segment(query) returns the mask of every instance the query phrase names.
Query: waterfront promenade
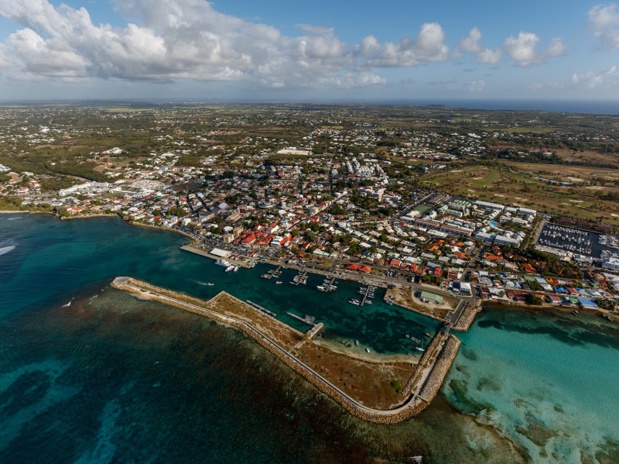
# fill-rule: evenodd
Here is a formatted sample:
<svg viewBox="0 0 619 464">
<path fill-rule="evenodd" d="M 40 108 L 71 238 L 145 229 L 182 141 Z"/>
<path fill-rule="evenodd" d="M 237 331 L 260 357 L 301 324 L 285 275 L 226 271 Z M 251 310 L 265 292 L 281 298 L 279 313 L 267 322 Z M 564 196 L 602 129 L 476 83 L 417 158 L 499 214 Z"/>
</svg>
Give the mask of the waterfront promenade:
<svg viewBox="0 0 619 464">
<path fill-rule="evenodd" d="M 296 357 L 291 352 L 293 347 L 304 338 L 303 334 L 272 318 L 272 324 L 256 326 L 232 311 L 226 311 L 220 300 L 233 301 L 235 307 L 250 306 L 223 291 L 207 302 L 165 289 L 128 277 L 116 277 L 112 283 L 112 287 L 135 294 L 140 297 L 157 301 L 170 306 L 209 318 L 242 331 L 296 372 L 343 407 L 354 416 L 370 422 L 386 424 L 396 423 L 411 418 L 427 407 L 437 393 L 457 353 L 460 341 L 455 337 L 440 331 L 432 341 L 420 361 L 419 366 L 408 381 L 401 398 L 400 404 L 390 409 L 379 409 L 366 406 L 357 401 L 339 387 Z M 269 317 L 250 308 L 243 309 L 260 315 L 260 317 Z"/>
</svg>

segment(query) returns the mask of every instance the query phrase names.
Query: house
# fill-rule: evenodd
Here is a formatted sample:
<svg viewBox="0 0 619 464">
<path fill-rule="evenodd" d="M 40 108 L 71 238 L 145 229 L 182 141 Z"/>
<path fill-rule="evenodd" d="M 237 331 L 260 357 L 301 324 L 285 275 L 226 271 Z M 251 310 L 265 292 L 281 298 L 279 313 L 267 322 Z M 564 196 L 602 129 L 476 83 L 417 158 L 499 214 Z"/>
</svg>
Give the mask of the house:
<svg viewBox="0 0 619 464">
<path fill-rule="evenodd" d="M 594 300 L 590 298 L 581 297 L 577 298 L 577 299 L 579 303 L 583 308 L 588 309 L 599 309 L 599 307 L 595 302 Z"/>
</svg>

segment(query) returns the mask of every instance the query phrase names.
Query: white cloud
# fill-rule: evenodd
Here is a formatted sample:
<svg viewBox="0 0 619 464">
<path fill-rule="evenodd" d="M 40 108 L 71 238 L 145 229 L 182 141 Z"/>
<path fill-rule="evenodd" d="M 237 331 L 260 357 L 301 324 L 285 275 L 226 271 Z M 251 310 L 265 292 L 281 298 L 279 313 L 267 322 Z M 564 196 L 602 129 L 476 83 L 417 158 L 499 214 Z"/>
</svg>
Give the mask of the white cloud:
<svg viewBox="0 0 619 464">
<path fill-rule="evenodd" d="M 520 66 L 530 66 L 544 63 L 548 58 L 562 55 L 565 50 L 565 46 L 560 38 L 554 38 L 548 48 L 545 52 L 539 53 L 536 49 L 539 38 L 536 34 L 529 32 L 520 32 L 517 37 L 511 36 L 507 38 L 504 44 L 504 48 L 511 58 Z"/>
<path fill-rule="evenodd" d="M 473 28 L 466 37 L 461 40 L 457 46 L 457 51 L 456 56 L 460 56 L 465 53 L 475 54 L 477 63 L 490 64 L 495 64 L 500 60 L 502 53 L 500 49 L 494 50 L 483 47 L 480 42 L 482 36 L 481 31 L 477 28 Z"/>
<path fill-rule="evenodd" d="M 117 8 L 133 20 L 122 27 L 114 27 L 108 24 L 94 24 L 86 8 L 75 9 L 63 4 L 56 7 L 47 0 L 0 0 L 0 15 L 22 27 L 0 44 L 0 69 L 4 69 L 5 75 L 19 79 L 80 79 L 92 78 L 163 82 L 178 79 L 190 79 L 206 81 L 239 81 L 271 88 L 325 87 L 342 88 L 384 85 L 386 80 L 375 72 L 381 68 L 410 67 L 437 62 L 444 62 L 450 58 L 445 33 L 440 24 L 434 22 L 423 24 L 414 38 L 405 37 L 399 42 L 381 42 L 371 34 L 357 44 L 348 44 L 339 39 L 333 29 L 299 24 L 300 36 L 286 36 L 273 27 L 220 13 L 206 0 L 116 0 Z M 536 53 L 537 35 L 523 32 L 517 38 L 509 37 L 504 48 L 522 66 L 541 63 L 547 58 L 561 54 L 564 48 L 560 40 L 554 41 L 545 53 Z M 458 45 L 456 53 L 473 53 L 478 63 L 497 63 L 502 52 L 481 46 L 481 32 L 475 27 Z M 476 88 L 482 85 L 480 81 L 471 87 Z"/>
<path fill-rule="evenodd" d="M 431 62 L 439 62 L 447 60 L 449 49 L 444 43 L 445 35 L 441 26 L 437 23 L 427 23 L 422 26 L 414 41 L 405 36 L 398 45 L 391 42 L 380 44 L 372 35 L 364 38 L 360 47 L 361 55 L 366 59 L 365 66 L 372 67 L 409 67 Z"/>
<path fill-rule="evenodd" d="M 484 89 L 486 84 L 485 80 L 481 79 L 477 80 L 475 80 L 469 81 L 466 85 L 467 90 L 471 92 L 476 92 L 474 93 L 482 92 Z"/>
<path fill-rule="evenodd" d="M 619 13 L 617 10 L 617 4 L 611 3 L 607 5 L 597 5 L 591 8 L 588 12 L 588 16 L 589 24 L 593 31 L 594 36 L 599 39 L 603 47 L 612 50 L 619 50 Z"/>
<path fill-rule="evenodd" d="M 571 78 L 571 84 L 575 86 L 582 87 L 589 89 L 592 89 L 604 86 L 612 86 L 616 87 L 619 83 L 619 73 L 616 66 L 613 66 L 605 70 L 598 72 L 588 71 L 590 72 L 579 74 L 573 74 Z"/>
</svg>

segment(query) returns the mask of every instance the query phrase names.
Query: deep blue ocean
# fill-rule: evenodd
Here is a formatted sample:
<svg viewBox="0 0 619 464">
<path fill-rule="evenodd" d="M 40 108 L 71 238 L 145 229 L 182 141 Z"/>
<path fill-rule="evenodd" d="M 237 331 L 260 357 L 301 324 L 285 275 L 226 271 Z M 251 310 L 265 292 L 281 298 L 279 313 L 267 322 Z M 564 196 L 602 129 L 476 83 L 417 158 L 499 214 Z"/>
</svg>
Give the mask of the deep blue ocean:
<svg viewBox="0 0 619 464">
<path fill-rule="evenodd" d="M 340 281 L 337 292 L 324 295 L 310 286 L 277 285 L 260 277 L 268 266 L 226 274 L 210 260 L 178 249 L 188 240 L 176 234 L 131 226 L 115 218 L 65 221 L 42 215 L 0 214 L 0 463 L 171 463 L 347 463 L 410 462 L 410 456 L 424 455 L 424 462 L 582 462 L 619 462 L 619 433 L 613 425 L 619 409 L 611 400 L 619 383 L 619 329 L 598 318 L 489 309 L 483 312 L 469 333 L 462 335 L 463 345 L 441 395 L 417 418 L 395 426 L 377 426 L 356 420 L 244 335 L 212 321 L 111 289 L 108 284 L 115 275 L 130 275 L 208 300 L 222 289 L 275 311 L 283 321 L 303 330 L 285 311 L 312 315 L 327 326 L 326 339 L 335 344 L 359 340 L 377 355 L 410 352 L 405 334 L 420 336 L 439 327 L 436 322 L 406 311 L 379 303 L 361 308 L 346 303 L 354 296 L 357 285 Z M 281 280 L 288 282 L 295 273 L 287 271 Z M 313 275 L 311 283 L 318 284 L 323 278 Z"/>
</svg>

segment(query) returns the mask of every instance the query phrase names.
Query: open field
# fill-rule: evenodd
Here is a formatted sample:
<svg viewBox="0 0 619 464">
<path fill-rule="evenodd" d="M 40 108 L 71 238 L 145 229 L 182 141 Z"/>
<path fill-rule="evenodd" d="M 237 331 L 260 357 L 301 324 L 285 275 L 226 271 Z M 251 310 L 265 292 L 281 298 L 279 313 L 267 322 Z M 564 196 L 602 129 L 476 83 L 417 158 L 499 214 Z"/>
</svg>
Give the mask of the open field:
<svg viewBox="0 0 619 464">
<path fill-rule="evenodd" d="M 153 109 L 152 107 L 146 107 L 142 108 L 136 107 L 106 107 L 101 109 L 105 110 L 104 111 L 112 113 L 131 113 L 145 111 L 149 111 Z"/>
<path fill-rule="evenodd" d="M 488 201 L 496 201 L 507 204 L 529 207 L 551 214 L 569 215 L 580 218 L 592 220 L 600 219 L 610 224 L 619 224 L 619 206 L 616 202 L 601 200 L 600 195 L 611 192 L 619 192 L 619 187 L 615 186 L 610 187 L 595 185 L 582 186 L 578 179 L 588 182 L 592 181 L 591 173 L 610 179 L 616 179 L 619 171 L 571 166 L 510 163 L 505 163 L 505 167 L 468 166 L 458 170 L 443 172 L 422 178 L 421 182 L 429 187 L 441 189 L 453 194 Z M 574 184 L 570 186 L 551 185 L 543 179 L 553 179 L 557 175 L 564 181 Z M 541 170 L 544 174 L 537 173 Z"/>
<path fill-rule="evenodd" d="M 619 181 L 619 169 L 612 169 L 591 167 L 566 165 L 506 162 L 505 164 L 515 169 L 546 176 L 552 176 L 560 181 L 570 181 L 569 177 L 580 179 L 585 182 L 610 181 Z"/>
<path fill-rule="evenodd" d="M 556 149 L 555 152 L 557 156 L 566 162 L 575 163 L 582 163 L 588 165 L 601 165 L 619 168 L 619 154 L 615 153 L 599 153 L 594 151 L 586 150 L 577 152 L 569 149 Z"/>
</svg>

